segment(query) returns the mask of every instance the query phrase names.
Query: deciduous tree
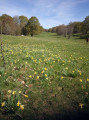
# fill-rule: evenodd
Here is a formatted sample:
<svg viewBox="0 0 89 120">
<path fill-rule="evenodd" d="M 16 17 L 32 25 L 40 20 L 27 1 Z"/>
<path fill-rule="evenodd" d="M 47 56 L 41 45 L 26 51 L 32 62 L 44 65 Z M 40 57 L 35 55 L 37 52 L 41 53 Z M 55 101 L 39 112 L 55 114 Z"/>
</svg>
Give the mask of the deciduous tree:
<svg viewBox="0 0 89 120">
<path fill-rule="evenodd" d="M 30 34 L 32 36 L 36 34 L 39 34 L 40 32 L 40 24 L 38 18 L 34 16 L 32 16 L 28 21 L 28 22 L 24 29 L 24 33 L 26 34 Z"/>
</svg>

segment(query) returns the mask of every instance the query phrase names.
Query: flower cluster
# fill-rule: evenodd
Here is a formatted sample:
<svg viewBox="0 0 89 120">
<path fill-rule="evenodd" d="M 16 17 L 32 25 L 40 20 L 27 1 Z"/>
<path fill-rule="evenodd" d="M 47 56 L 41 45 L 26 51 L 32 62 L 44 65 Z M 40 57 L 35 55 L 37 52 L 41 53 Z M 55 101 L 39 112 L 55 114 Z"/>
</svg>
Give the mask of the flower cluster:
<svg viewBox="0 0 89 120">
<path fill-rule="evenodd" d="M 24 105 L 20 103 L 22 102 L 23 104 L 23 100 L 26 98 L 28 98 L 28 95 L 22 93 L 22 91 L 16 91 L 8 90 L 6 94 L 6 91 L 2 91 L 1 94 L 1 106 L 3 110 L 5 113 L 10 113 L 8 114 L 16 112 L 18 110 L 24 110 Z"/>
</svg>

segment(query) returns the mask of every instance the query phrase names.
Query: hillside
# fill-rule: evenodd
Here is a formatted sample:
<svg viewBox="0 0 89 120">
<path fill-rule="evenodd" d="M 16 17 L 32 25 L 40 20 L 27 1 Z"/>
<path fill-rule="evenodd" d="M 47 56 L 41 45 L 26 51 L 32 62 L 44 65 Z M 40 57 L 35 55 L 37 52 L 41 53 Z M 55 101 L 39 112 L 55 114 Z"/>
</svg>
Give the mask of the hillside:
<svg viewBox="0 0 89 120">
<path fill-rule="evenodd" d="M 58 36 L 54 33 L 43 33 L 39 35 L 35 35 L 34 37 L 26 36 L 16 36 L 2 35 L 3 45 L 3 56 L 5 60 L 5 65 L 4 67 L 4 62 L 2 58 L 2 54 L 0 51 L 0 92 L 1 90 L 0 99 L 1 106 L 0 109 L 1 113 L 0 114 L 0 120 L 56 120 L 62 120 L 85 119 L 89 118 L 88 113 L 89 115 L 89 52 L 89 42 L 87 45 L 85 39 L 81 39 L 79 36 L 73 36 L 69 39 L 65 38 L 67 37 Z"/>
</svg>

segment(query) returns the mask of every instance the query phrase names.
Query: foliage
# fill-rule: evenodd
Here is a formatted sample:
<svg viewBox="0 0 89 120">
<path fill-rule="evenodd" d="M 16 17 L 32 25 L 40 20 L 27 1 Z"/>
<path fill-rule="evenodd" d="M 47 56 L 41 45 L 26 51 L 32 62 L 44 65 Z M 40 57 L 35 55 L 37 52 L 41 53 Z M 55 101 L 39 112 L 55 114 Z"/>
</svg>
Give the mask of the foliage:
<svg viewBox="0 0 89 120">
<path fill-rule="evenodd" d="M 21 92 L 23 91 L 15 91 L 10 90 L 6 91 L 1 91 L 0 98 L 0 107 L 1 105 L 0 109 L 2 113 L 3 114 L 7 114 L 5 115 L 10 114 L 14 114 L 19 110 L 24 110 L 24 105 L 22 105 L 24 98 L 28 98 L 29 97 Z"/>
<path fill-rule="evenodd" d="M 19 35 L 24 35 L 22 34 L 26 35 L 31 34 L 31 35 L 35 34 L 39 34 L 39 33 L 43 32 L 43 28 L 44 27 L 40 26 L 40 24 L 37 18 L 35 17 L 31 17 L 28 22 L 28 18 L 24 16 L 20 16 L 16 15 L 12 18 L 12 17 L 6 14 L 2 14 L 4 15 L 0 16 L 0 32 L 2 27 L 2 33 L 8 35 L 14 35 L 18 36 Z"/>
<path fill-rule="evenodd" d="M 16 27 L 12 17 L 8 15 L 4 14 L 1 16 L 0 17 L 1 25 L 2 29 L 2 33 L 5 34 L 10 35 L 8 34 L 14 35 L 16 30 Z"/>
<path fill-rule="evenodd" d="M 42 27 L 41 27 L 38 19 L 34 16 L 32 16 L 28 21 L 28 22 L 24 29 L 24 32 L 26 35 L 29 34 L 32 36 L 40 33 L 41 30 L 42 32 Z"/>
<path fill-rule="evenodd" d="M 50 28 L 46 31 L 50 32 L 57 33 L 57 35 L 62 35 L 66 37 L 67 35 L 69 39 L 72 34 L 80 33 L 87 34 L 89 30 L 89 16 L 87 16 L 84 21 L 80 22 L 74 21 L 76 22 L 70 22 L 68 25 L 64 25 L 64 24 Z"/>
<path fill-rule="evenodd" d="M 89 30 L 89 16 L 87 16 L 83 22 L 84 24 L 85 29 L 85 33 L 87 33 Z"/>
</svg>

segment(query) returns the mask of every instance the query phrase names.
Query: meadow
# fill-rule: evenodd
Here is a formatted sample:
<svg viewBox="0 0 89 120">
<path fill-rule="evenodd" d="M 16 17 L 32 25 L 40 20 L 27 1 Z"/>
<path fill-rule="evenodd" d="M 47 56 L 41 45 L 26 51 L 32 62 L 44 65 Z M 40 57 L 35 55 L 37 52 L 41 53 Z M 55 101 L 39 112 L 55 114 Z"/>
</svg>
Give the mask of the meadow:
<svg viewBox="0 0 89 120">
<path fill-rule="evenodd" d="M 63 120 L 84 119 L 89 118 L 88 113 L 89 115 L 89 42 L 87 45 L 84 38 L 79 38 L 81 37 L 77 35 L 73 36 L 69 39 L 65 37 L 61 36 L 58 36 L 54 33 L 47 33 L 43 33 L 32 37 L 28 36 L 18 36 L 0 35 L 2 37 L 3 43 L 3 54 L 5 61 L 5 66 L 2 58 L 2 54 L 0 51 L 0 120 Z"/>
</svg>

